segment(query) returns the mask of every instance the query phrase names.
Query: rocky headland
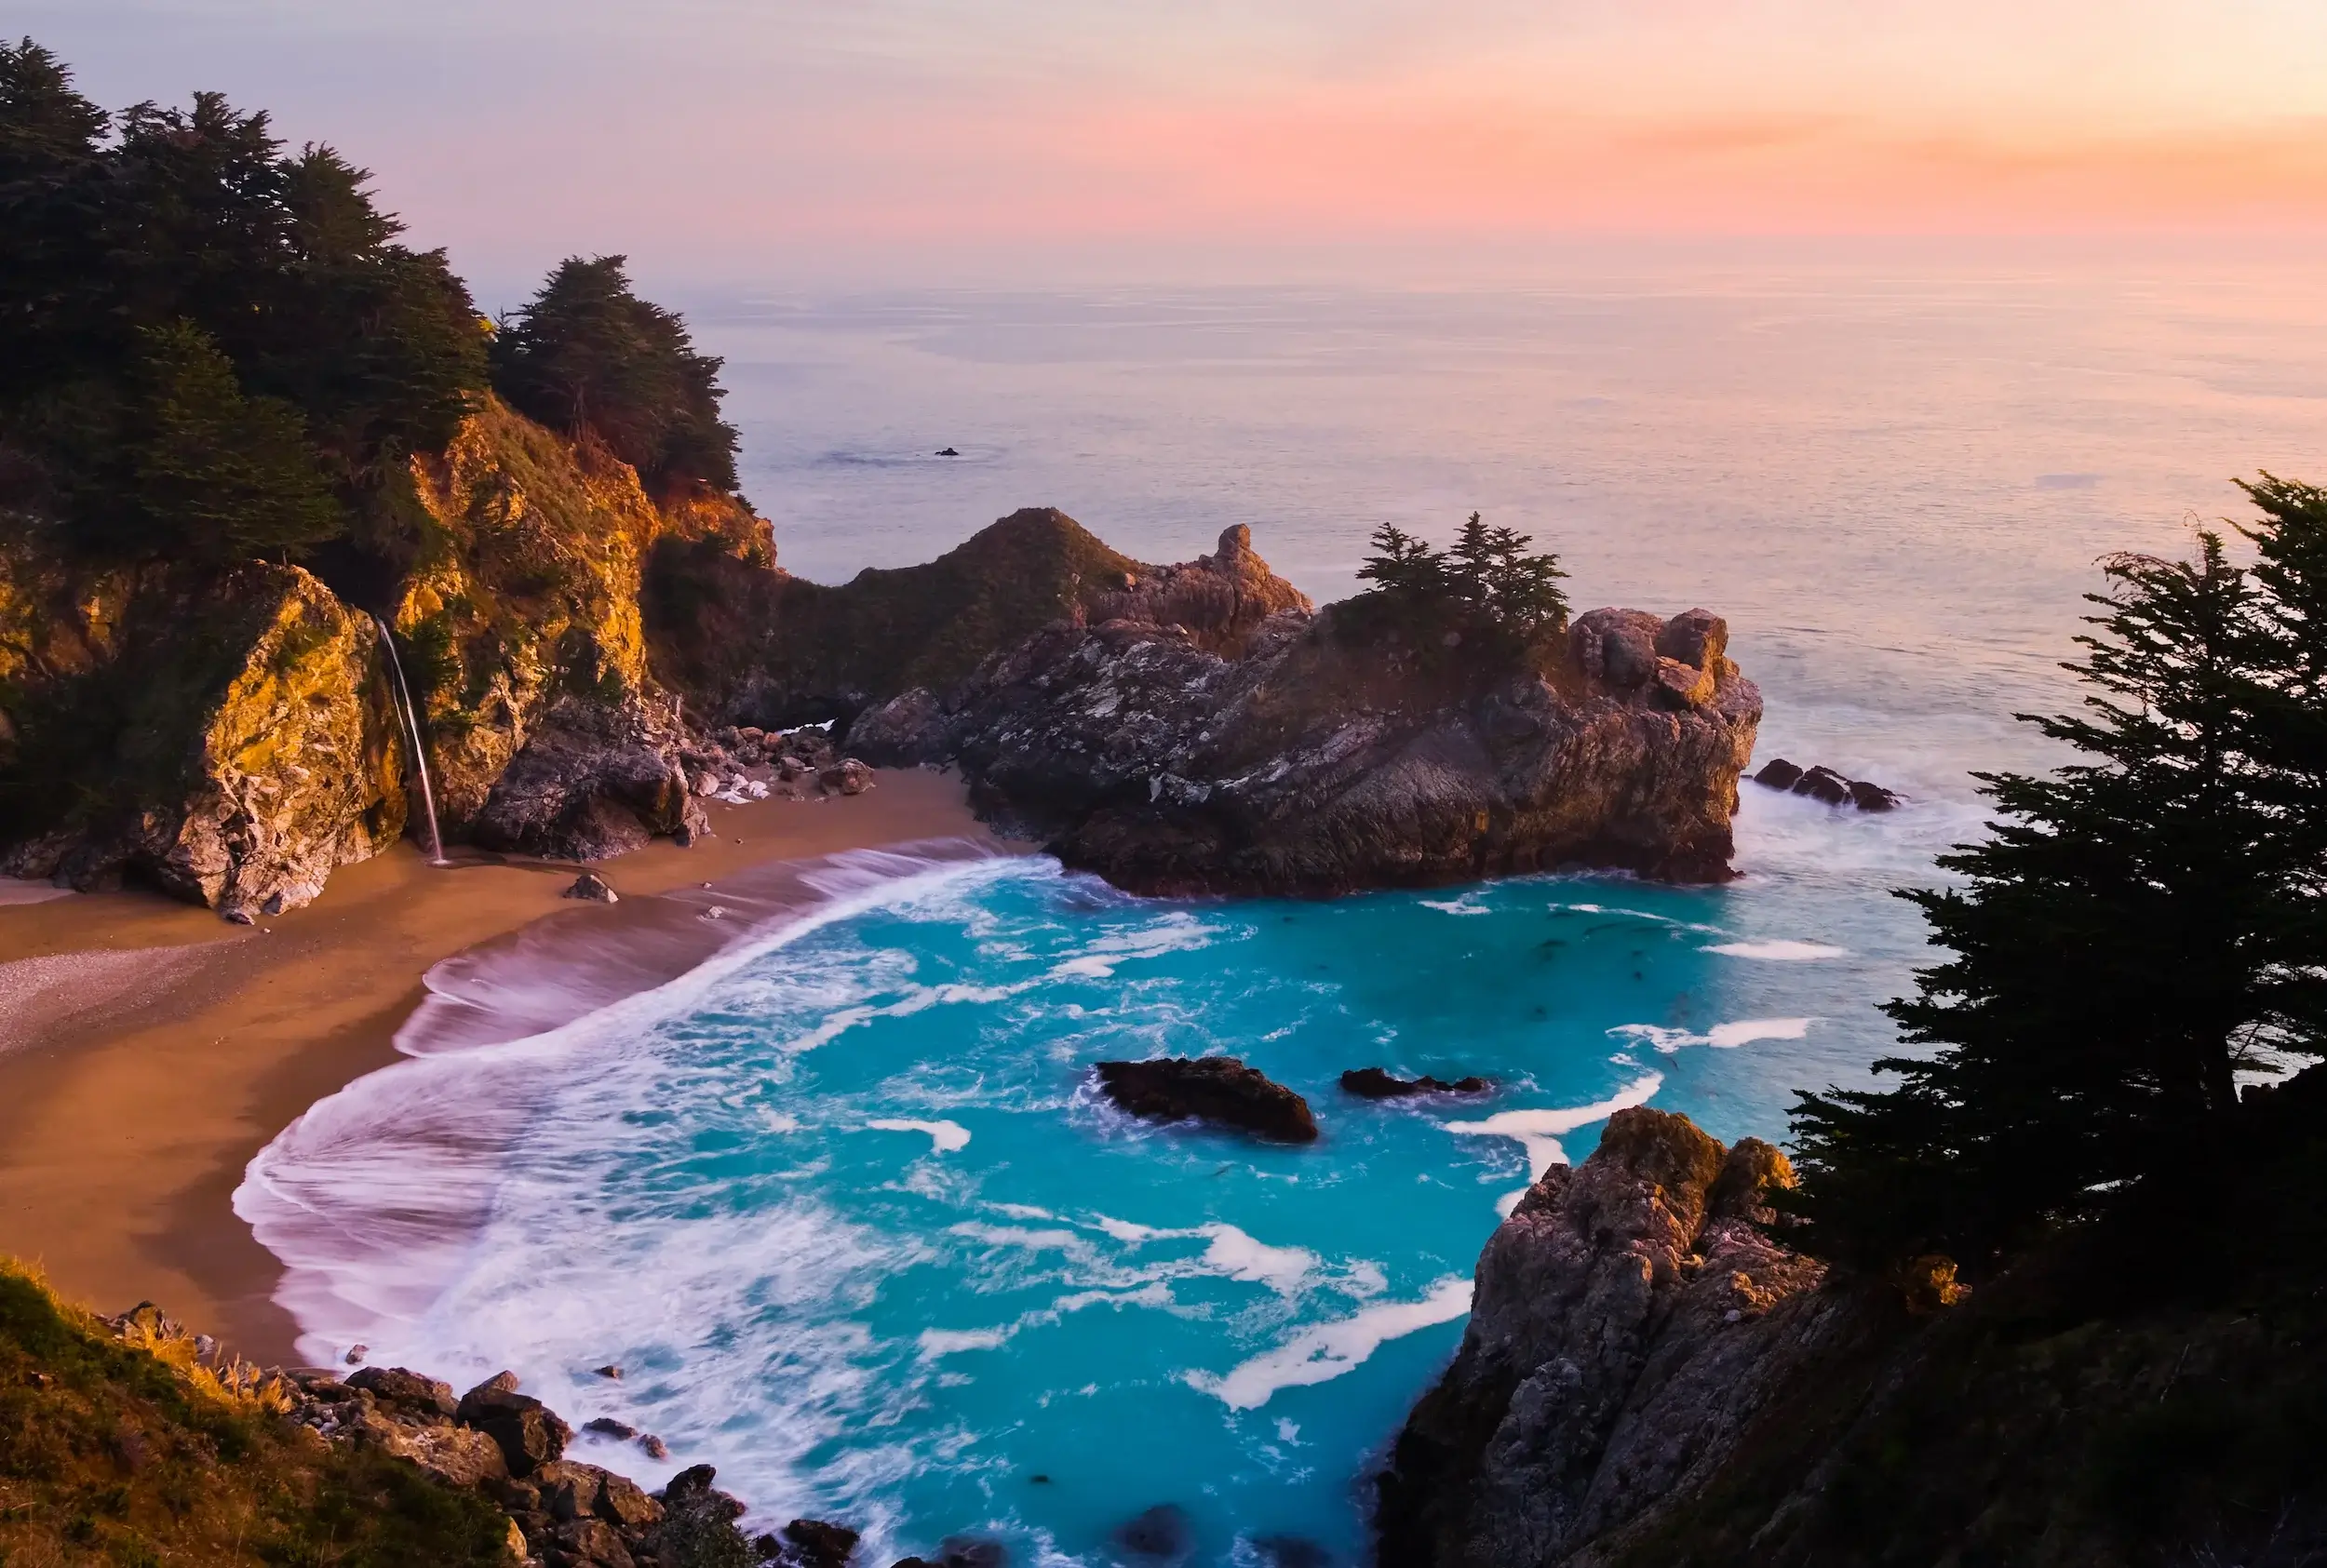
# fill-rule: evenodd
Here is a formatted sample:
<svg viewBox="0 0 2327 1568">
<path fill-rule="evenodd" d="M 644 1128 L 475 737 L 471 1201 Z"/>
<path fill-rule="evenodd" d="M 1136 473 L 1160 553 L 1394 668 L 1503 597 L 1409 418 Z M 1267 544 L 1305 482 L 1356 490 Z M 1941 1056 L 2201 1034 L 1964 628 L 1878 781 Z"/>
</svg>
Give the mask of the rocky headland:
<svg viewBox="0 0 2327 1568">
<path fill-rule="evenodd" d="M 2303 1453 L 2327 1432 L 2318 1394 L 2327 1382 L 2314 1264 L 2320 1219 L 2293 1175 L 2310 1155 L 2327 1079 L 2317 1069 L 2256 1100 L 2263 1145 L 2290 1141 L 2268 1159 L 2229 1160 L 2106 1227 L 2065 1234 L 1971 1291 L 1945 1258 L 1918 1258 L 1878 1278 L 1835 1271 L 1789 1249 L 1769 1200 L 1793 1180 L 1785 1156 L 1753 1138 L 1725 1148 L 1683 1117 L 1643 1108 L 1620 1111 L 1581 1167 L 1554 1166 L 1528 1191 L 1480 1255 L 1473 1312 L 1456 1359 L 1408 1416 L 1376 1478 L 1376 1547 L 1380 1568 L 1709 1568 L 2007 1562 L 2050 1568 L 2214 1562 L 2292 1566 L 2327 1548 L 2327 1502 Z"/>
<path fill-rule="evenodd" d="M 949 690 L 919 686 L 860 716 L 848 731 L 849 749 L 876 761 L 956 764 L 970 777 L 980 810 L 1122 887 L 1149 893 L 1338 893 L 1367 887 L 1433 884 L 1562 866 L 1619 868 L 1681 881 L 1728 878 L 1738 776 L 1749 758 L 1761 712 L 1760 693 L 1726 655 L 1727 623 L 1703 610 L 1666 619 L 1635 610 L 1594 610 L 1545 645 L 1483 659 L 1383 637 L 1345 603 L 1315 611 L 1271 574 L 1236 527 L 1213 556 L 1158 572 L 1126 572 L 1121 589 L 985 661 Z"/>
</svg>

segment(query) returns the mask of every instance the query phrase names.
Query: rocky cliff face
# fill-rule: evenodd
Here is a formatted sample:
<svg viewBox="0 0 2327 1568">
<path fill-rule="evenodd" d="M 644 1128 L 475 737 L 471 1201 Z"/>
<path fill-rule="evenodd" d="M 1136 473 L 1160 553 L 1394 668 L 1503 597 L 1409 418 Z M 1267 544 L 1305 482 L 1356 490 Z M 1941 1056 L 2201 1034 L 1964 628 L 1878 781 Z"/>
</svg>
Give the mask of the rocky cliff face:
<svg viewBox="0 0 2327 1568">
<path fill-rule="evenodd" d="M 1533 1187 L 1481 1254 L 1473 1313 L 1456 1360 L 1413 1411 L 1378 1479 L 1378 1563 L 1395 1568 L 1799 1568 L 2010 1564 L 2030 1568 L 2157 1568 L 2212 1563 L 2294 1568 L 2327 1554 L 2327 1291 L 2320 1288 L 2327 1224 L 2308 1177 L 2326 1152 L 2327 1068 L 2313 1068 L 2273 1090 L 2252 1090 L 2238 1134 L 2102 1225 L 2058 1232 L 1971 1293 L 1949 1287 L 1954 1265 L 1923 1258 L 1882 1280 L 1833 1277 L 1773 1242 L 1755 1222 L 1760 1195 L 1790 1179 L 1782 1155 L 1749 1139 L 1726 1151 L 1682 1118 L 1642 1109 L 1621 1112 L 1580 1169 L 1555 1168 Z"/>
<path fill-rule="evenodd" d="M 1580 618 L 1550 660 L 1454 674 L 1389 645 L 1352 644 L 1331 610 L 1312 615 L 1232 530 L 1215 556 L 1155 573 L 1097 598 L 1083 620 L 1058 622 L 983 664 L 953 690 L 913 690 L 862 716 L 849 732 L 850 748 L 874 760 L 959 762 L 989 812 L 1044 839 L 1062 858 L 1139 891 L 1325 893 L 1569 865 L 1613 866 L 1688 881 L 1726 878 L 1738 775 L 1749 757 L 1761 710 L 1759 692 L 1725 656 L 1726 625 L 1703 610 L 1664 621 L 1634 611 L 1599 610 Z"/>
<path fill-rule="evenodd" d="M 407 762 L 384 677 L 377 629 L 302 569 L 251 564 L 195 592 L 164 579 L 83 583 L 77 595 L 33 566 L 12 574 L 6 655 L 9 704 L 5 807 L 15 831 L 0 864 L 6 875 L 49 878 L 86 891 L 137 878 L 238 919 L 297 906 L 313 900 L 332 870 L 394 842 L 405 824 L 400 773 Z"/>
<path fill-rule="evenodd" d="M 1554 1167 L 1531 1187 L 1480 1257 L 1473 1314 L 1457 1360 L 1407 1421 L 1379 1483 L 1379 1560 L 1385 1568 L 1508 1568 L 1594 1562 L 1654 1523 L 1660 1508 L 1706 1483 L 1786 1376 L 1841 1330 L 1848 1304 L 1817 1292 L 1823 1269 L 1770 1243 L 1753 1223 L 1768 1187 L 1792 1181 L 1783 1154 L 1754 1139 L 1726 1149 L 1683 1117 L 1638 1107 L 1618 1113 L 1582 1168 Z"/>
<path fill-rule="evenodd" d="M 411 761 L 375 620 L 301 568 L 252 564 L 199 583 L 173 570 L 88 572 L 19 545 L 0 556 L 0 872 L 93 889 L 135 879 L 241 919 L 308 903 L 336 866 L 380 852 L 405 830 Z M 768 575 L 767 525 L 730 496 L 651 502 L 627 466 L 488 403 L 441 453 L 415 461 L 396 535 L 341 581 L 394 625 L 416 701 L 446 837 L 523 852 L 587 860 L 703 826 L 684 771 L 692 748 L 679 701 L 650 674 L 639 602 L 644 562 L 659 542 L 677 540 Z"/>
</svg>

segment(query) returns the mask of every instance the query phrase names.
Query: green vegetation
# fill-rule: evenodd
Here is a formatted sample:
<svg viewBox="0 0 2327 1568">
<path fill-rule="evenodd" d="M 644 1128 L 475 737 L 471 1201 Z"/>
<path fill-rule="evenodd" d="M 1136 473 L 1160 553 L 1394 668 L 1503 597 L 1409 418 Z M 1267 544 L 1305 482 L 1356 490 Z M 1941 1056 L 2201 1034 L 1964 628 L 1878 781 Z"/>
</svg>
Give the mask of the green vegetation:
<svg viewBox="0 0 2327 1568">
<path fill-rule="evenodd" d="M 485 1500 L 435 1482 L 408 1461 L 348 1445 L 332 1445 L 283 1419 L 289 1400 L 278 1383 L 242 1368 L 216 1371 L 197 1363 L 194 1343 L 142 1308 L 123 1336 L 59 1300 L 21 1266 L 0 1259 L 0 1563 L 110 1563 L 128 1568 L 171 1562 L 282 1568 L 397 1568 L 507 1562 L 508 1521 Z"/>
<path fill-rule="evenodd" d="M 1509 655 L 1566 629 L 1570 607 L 1558 584 L 1566 576 L 1554 554 L 1529 554 L 1532 540 L 1506 528 L 1488 528 L 1474 511 L 1462 527 L 1454 544 L 1441 551 L 1387 523 L 1371 537 L 1373 549 L 1356 574 L 1376 586 L 1343 608 L 1362 634 L 1392 632 L 1414 638 L 1419 646 L 1467 647 L 1490 655 Z"/>
<path fill-rule="evenodd" d="M 609 256 L 588 261 L 572 257 L 554 271 L 539 293 L 503 324 L 492 349 L 493 386 L 517 410 L 577 438 L 591 435 L 635 469 L 651 490 L 665 494 L 692 485 L 723 492 L 735 489 L 738 432 L 720 418 L 719 359 L 697 353 L 679 315 L 637 297 L 625 273 L 625 257 Z"/>
<path fill-rule="evenodd" d="M 286 151 L 263 113 L 238 113 L 218 93 L 197 93 L 183 110 L 143 103 L 110 114 L 81 96 L 55 56 L 28 39 L 0 48 L 0 516 L 76 559 L 101 565 L 166 561 L 211 570 L 251 557 L 299 559 L 344 539 L 334 577 L 377 578 L 380 563 L 408 565 L 421 546 L 408 460 L 443 449 L 492 383 L 519 409 L 574 437 L 589 436 L 635 468 L 656 495 L 734 489 L 737 433 L 720 419 L 719 359 L 695 353 L 680 317 L 634 295 L 618 257 L 565 262 L 496 338 L 442 254 L 398 244 L 402 225 L 374 204 L 367 174 L 326 145 Z"/>
<path fill-rule="evenodd" d="M 2115 557 L 2076 672 L 2089 688 L 2082 713 L 2028 719 L 2078 755 L 2051 776 L 1983 775 L 2003 816 L 1990 839 L 1942 859 L 1962 886 L 1911 892 L 1953 958 L 1919 974 L 1917 995 L 1890 1004 L 1909 1042 L 1936 1050 L 1876 1065 L 1903 1080 L 1896 1091 L 1803 1095 L 1794 1119 L 1805 1182 L 1792 1201 L 1802 1246 L 1874 1269 L 1918 1253 L 1945 1253 L 1985 1273 L 2065 1225 L 2094 1221 L 2172 1191 L 2190 1213 L 2213 1201 L 2213 1181 L 2263 1158 L 2254 1097 L 2239 1093 L 2239 1071 L 2327 1055 L 2327 491 L 2266 476 L 2246 488 L 2263 519 L 2243 529 L 2259 559 L 2251 571 L 2231 565 L 2221 534 L 2204 533 L 2191 560 Z"/>
<path fill-rule="evenodd" d="M 0 292 L 11 308 L 0 314 L 0 509 L 47 521 L 72 554 L 102 560 L 225 561 L 297 555 L 339 533 L 408 454 L 442 446 L 485 383 L 485 330 L 441 252 L 416 252 L 395 242 L 400 226 L 367 194 L 368 174 L 321 145 L 287 154 L 263 113 L 238 114 L 219 94 L 198 93 L 185 110 L 142 103 L 111 115 L 84 99 L 54 57 L 30 40 L 0 47 Z"/>
</svg>

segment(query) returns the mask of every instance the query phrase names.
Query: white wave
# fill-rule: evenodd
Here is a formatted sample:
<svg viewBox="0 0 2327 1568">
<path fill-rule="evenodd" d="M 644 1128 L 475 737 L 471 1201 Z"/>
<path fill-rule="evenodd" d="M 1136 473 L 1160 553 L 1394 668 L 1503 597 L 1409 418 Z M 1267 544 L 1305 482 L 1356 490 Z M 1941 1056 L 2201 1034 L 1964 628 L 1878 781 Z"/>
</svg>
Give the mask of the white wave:
<svg viewBox="0 0 2327 1568">
<path fill-rule="evenodd" d="M 1093 1223 L 1112 1239 L 1135 1245 L 1160 1240 L 1204 1240 L 1209 1243 L 1199 1260 L 1204 1268 L 1239 1282 L 1263 1284 L 1281 1294 L 1293 1295 L 1322 1265 L 1317 1254 L 1303 1248 L 1276 1246 L 1262 1242 L 1237 1226 L 1218 1221 L 1183 1229 L 1164 1229 L 1100 1216 Z"/>
<path fill-rule="evenodd" d="M 1382 1343 L 1465 1316 L 1472 1306 L 1473 1281 L 1452 1277 L 1438 1281 L 1420 1301 L 1378 1304 L 1347 1319 L 1306 1328 L 1277 1349 L 1242 1363 L 1221 1377 L 1195 1371 L 1182 1374 L 1189 1385 L 1236 1410 L 1258 1410 L 1281 1389 L 1321 1383 L 1339 1377 L 1364 1363 Z"/>
<path fill-rule="evenodd" d="M 1456 916 L 1480 916 L 1491 914 L 1493 910 L 1474 901 L 1476 894 L 1466 893 L 1451 901 L 1419 900 L 1419 906 Z"/>
<path fill-rule="evenodd" d="M 1685 1047 L 1701 1045 L 1717 1049 L 1731 1049 L 1761 1039 L 1797 1039 L 1805 1037 L 1810 1025 L 1820 1021 L 1813 1017 L 1798 1018 L 1750 1019 L 1718 1024 L 1702 1035 L 1679 1028 L 1643 1024 L 1621 1025 L 1607 1031 L 1611 1036 L 1638 1039 L 1650 1045 L 1661 1053 L 1673 1054 Z"/>
<path fill-rule="evenodd" d="M 1316 1254 L 1301 1248 L 1264 1244 L 1232 1225 L 1212 1224 L 1201 1228 L 1210 1240 L 1203 1258 L 1205 1264 L 1237 1281 L 1263 1284 L 1281 1294 L 1292 1294 L 1320 1264 Z"/>
<path fill-rule="evenodd" d="M 926 1120 L 908 1119 L 880 1119 L 866 1123 L 866 1130 L 921 1133 L 931 1137 L 934 1154 L 953 1153 L 967 1146 L 971 1139 L 969 1131 L 950 1119 Z"/>
<path fill-rule="evenodd" d="M 1008 876 L 1056 874 L 1040 862 L 997 857 L 963 842 L 916 853 L 860 850 L 783 870 L 797 884 L 823 896 L 823 903 L 762 925 L 677 977 L 610 1000 L 595 992 L 596 1012 L 564 1016 L 529 975 L 533 950 L 520 945 L 505 976 L 464 963 L 449 991 L 433 992 L 396 1038 L 408 1059 L 362 1078 L 312 1106 L 253 1158 L 232 1199 L 234 1210 L 286 1267 L 274 1297 L 300 1324 L 299 1353 L 312 1364 L 330 1364 L 355 1341 L 378 1347 L 421 1319 L 474 1262 L 472 1241 L 492 1213 L 503 1181 L 502 1152 L 528 1131 L 545 1098 L 586 1074 L 589 1063 L 614 1058 L 660 1019 L 679 1015 L 758 959 L 836 923 L 881 907 L 903 906 L 945 889 Z M 546 1018 L 556 1022 L 534 1033 L 525 1027 Z"/>
<path fill-rule="evenodd" d="M 917 1347 L 922 1359 L 933 1359 L 960 1352 L 1002 1347 L 1012 1336 L 1013 1330 L 1002 1329 L 958 1331 L 929 1329 L 921 1332 L 918 1337 Z"/>
<path fill-rule="evenodd" d="M 1113 977 L 1117 964 L 1135 959 L 1158 957 L 1167 953 L 1196 950 L 1209 945 L 1217 930 L 1184 911 L 1175 911 L 1159 920 L 1137 929 L 1112 931 L 1088 945 L 1081 953 L 1054 964 L 1048 974 L 1053 978 L 1105 979 Z"/>
<path fill-rule="evenodd" d="M 1737 958 L 1770 961 L 1813 961 L 1847 956 L 1849 950 L 1843 947 L 1813 942 L 1792 940 L 1774 940 L 1758 942 L 1742 942 L 1706 945 L 1704 951 Z"/>
<path fill-rule="evenodd" d="M 1451 1121 L 1441 1124 L 1446 1132 L 1463 1135 L 1511 1137 L 1521 1144 L 1528 1156 L 1531 1182 L 1539 1180 L 1552 1166 L 1567 1162 L 1559 1137 L 1625 1109 L 1646 1104 L 1662 1084 L 1661 1075 L 1650 1072 L 1607 1100 L 1581 1106 L 1537 1109 L 1515 1109 L 1473 1121 Z"/>
</svg>

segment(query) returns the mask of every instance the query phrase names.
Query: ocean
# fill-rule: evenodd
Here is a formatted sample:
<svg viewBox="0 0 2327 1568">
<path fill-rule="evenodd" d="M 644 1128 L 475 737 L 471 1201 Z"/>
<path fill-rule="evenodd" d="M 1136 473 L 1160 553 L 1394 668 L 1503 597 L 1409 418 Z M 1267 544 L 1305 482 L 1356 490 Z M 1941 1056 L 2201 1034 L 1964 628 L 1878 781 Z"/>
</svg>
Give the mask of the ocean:
<svg viewBox="0 0 2327 1568">
<path fill-rule="evenodd" d="M 2105 553 L 2182 549 L 2194 519 L 2236 513 L 2235 474 L 2327 475 L 2327 301 L 2310 273 L 2259 262 L 1738 265 L 1649 259 L 1551 270 L 1527 286 L 1433 290 L 1309 287 L 731 295 L 691 302 L 699 337 L 725 360 L 749 495 L 774 522 L 783 564 L 818 580 L 928 558 L 1017 506 L 1055 504 L 1141 559 L 1187 559 L 1240 522 L 1271 563 L 1321 600 L 1349 592 L 1367 532 L 1383 520 L 1443 540 L 1473 509 L 1561 553 L 1577 608 L 1714 609 L 1769 704 L 1758 757 L 1826 763 L 1903 792 L 1903 810 L 1868 816 L 1745 786 L 1734 884 L 1685 891 L 1608 877 L 1545 877 L 1321 903 L 1137 901 L 1045 860 L 940 843 L 836 857 L 799 872 L 814 899 L 737 906 L 742 940 L 686 976 L 572 1019 L 531 1005 L 578 968 L 446 969 L 401 1040 L 410 1058 L 322 1102 L 256 1159 L 236 1205 L 290 1268 L 283 1292 L 318 1360 L 348 1347 L 464 1383 L 504 1367 L 575 1420 L 604 1414 L 663 1436 L 670 1460 L 589 1440 L 580 1454 L 650 1481 L 704 1460 L 768 1522 L 816 1515 L 867 1527 L 871 1562 L 975 1535 L 1038 1564 L 1141 1562 L 1128 1522 L 1171 1517 L 1202 1564 L 1357 1561 L 1367 1469 L 1458 1341 L 1478 1247 L 1533 1173 L 1587 1154 L 1606 1116 L 1630 1103 L 1688 1112 L 1718 1137 L 1781 1137 L 1796 1090 L 1863 1082 L 1896 1037 L 1879 1008 L 1928 954 L 1918 915 L 1890 891 L 1934 879 L 1933 856 L 1981 828 L 1973 772 L 2052 760 L 2014 714 L 2074 702 L 2063 670 Z M 1240 1055 L 1311 1098 L 1325 1136 L 1304 1149 L 1129 1123 L 1091 1097 L 1091 1062 L 1213 1050 Z M 1343 1096 L 1338 1073 L 1365 1065 L 1497 1080 L 1491 1099 L 1379 1106 Z"/>
</svg>

